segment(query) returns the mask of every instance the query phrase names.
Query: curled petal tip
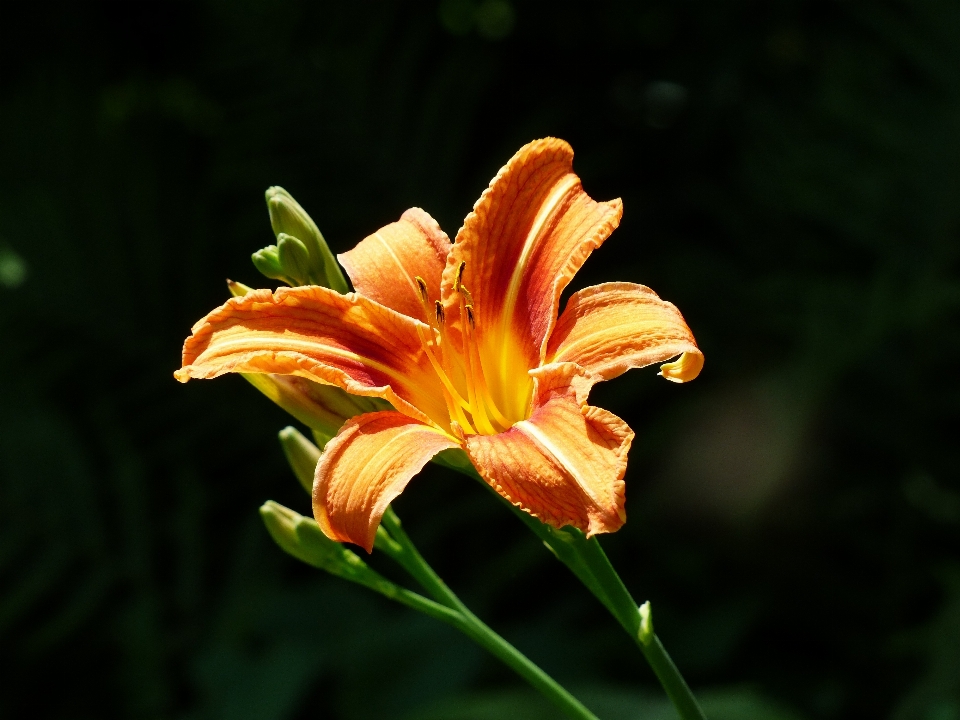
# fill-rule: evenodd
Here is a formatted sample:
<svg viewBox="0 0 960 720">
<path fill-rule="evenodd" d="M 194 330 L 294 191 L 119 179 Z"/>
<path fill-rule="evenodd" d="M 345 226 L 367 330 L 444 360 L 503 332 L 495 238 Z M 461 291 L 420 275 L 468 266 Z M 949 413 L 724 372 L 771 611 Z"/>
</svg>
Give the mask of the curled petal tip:
<svg viewBox="0 0 960 720">
<path fill-rule="evenodd" d="M 660 371 L 659 375 L 672 382 L 681 383 L 688 382 L 696 378 L 701 371 L 704 363 L 704 356 L 698 352 L 685 352 L 675 361 L 662 365 Z"/>
</svg>

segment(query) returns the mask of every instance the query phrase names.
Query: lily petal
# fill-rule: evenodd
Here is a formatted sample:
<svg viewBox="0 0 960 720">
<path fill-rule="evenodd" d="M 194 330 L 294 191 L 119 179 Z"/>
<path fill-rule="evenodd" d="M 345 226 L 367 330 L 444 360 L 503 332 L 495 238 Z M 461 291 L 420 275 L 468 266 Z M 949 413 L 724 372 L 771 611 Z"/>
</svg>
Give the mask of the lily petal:
<svg viewBox="0 0 960 720">
<path fill-rule="evenodd" d="M 345 269 L 357 291 L 387 307 L 422 321 L 429 322 L 424 313 L 424 305 L 415 279 L 418 275 L 424 280 L 428 294 L 428 307 L 432 309 L 435 301 L 439 299 L 440 280 L 451 244 L 447 236 L 432 217 L 420 208 L 412 208 L 403 213 L 399 221 L 388 225 L 363 240 L 352 250 L 338 255 L 338 259 Z"/>
<path fill-rule="evenodd" d="M 537 406 L 529 419 L 517 423 L 505 432 L 495 435 L 473 435 L 466 438 L 466 451 L 483 479 L 509 501 L 555 528 L 572 524 L 589 535 L 617 531 L 625 521 L 623 478 L 634 433 L 621 419 L 605 410 L 587 405 L 578 399 L 582 392 L 575 382 L 583 371 L 570 363 L 542 369 L 537 382 Z"/>
<path fill-rule="evenodd" d="M 541 364 L 545 342 L 556 319 L 560 294 L 594 249 L 598 247 L 619 224 L 623 206 L 619 200 L 597 203 L 584 192 L 579 178 L 572 170 L 573 150 L 565 141 L 548 137 L 525 145 L 497 174 L 465 220 L 450 253 L 443 277 L 443 297 L 451 315 L 457 314 L 454 288 L 461 261 L 465 263 L 462 282 L 473 295 L 477 331 L 486 370 L 495 396 L 513 404 L 513 415 L 523 416 L 529 396 L 507 386 L 511 378 L 525 378 L 526 370 Z"/>
<path fill-rule="evenodd" d="M 331 539 L 354 543 L 371 552 L 379 523 L 390 502 L 400 494 L 410 480 L 438 452 L 459 446 L 451 437 L 431 426 L 414 421 L 398 412 L 384 411 L 361 415 L 350 420 L 328 444 L 317 466 L 313 491 L 313 504 L 315 517 L 322 531 Z"/>
<path fill-rule="evenodd" d="M 183 383 L 192 378 L 212 378 L 230 372 L 293 375 L 338 386 L 354 395 L 382 397 L 404 414 L 421 421 L 449 422 L 440 384 L 422 348 L 417 330 L 418 322 L 354 293 L 343 295 L 323 287 L 307 286 L 276 290 L 258 290 L 230 300 L 197 323 L 183 348 L 183 367 L 174 376 Z"/>
<path fill-rule="evenodd" d="M 547 363 L 574 362 L 599 379 L 607 380 L 618 376 L 629 369 L 643 367 L 679 356 L 678 361 L 661 366 L 661 374 L 668 380 L 684 382 L 694 379 L 703 367 L 703 356 L 697 346 L 693 335 L 678 309 L 672 304 L 662 300 L 648 287 L 631 283 L 615 282 L 589 287 L 572 294 L 549 339 L 546 357 Z"/>
</svg>

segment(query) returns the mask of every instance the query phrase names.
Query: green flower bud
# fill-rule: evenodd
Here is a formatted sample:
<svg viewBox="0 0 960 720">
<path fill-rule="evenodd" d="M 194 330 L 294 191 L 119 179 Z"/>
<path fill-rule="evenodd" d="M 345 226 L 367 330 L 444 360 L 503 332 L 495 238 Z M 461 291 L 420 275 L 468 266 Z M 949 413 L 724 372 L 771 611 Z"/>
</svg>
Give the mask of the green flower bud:
<svg viewBox="0 0 960 720">
<path fill-rule="evenodd" d="M 653 626 L 652 613 L 650 603 L 651 602 L 647 601 L 637 609 L 640 619 L 640 626 L 638 638 L 644 646 L 648 646 L 653 640 L 655 636 Z"/>
<path fill-rule="evenodd" d="M 339 543 L 326 537 L 313 518 L 303 516 L 273 501 L 267 501 L 260 509 L 261 516 L 270 535 L 283 550 L 301 561 L 335 575 L 361 584 L 392 598 L 400 594 L 400 589 L 367 566 L 362 559 Z"/>
<path fill-rule="evenodd" d="M 279 439 L 286 458 L 297 479 L 307 492 L 312 494 L 312 488 L 316 466 L 322 451 L 292 426 L 288 426 L 279 432 Z"/>
<path fill-rule="evenodd" d="M 351 395 L 336 386 L 322 384 L 295 376 L 251 373 L 242 373 L 243 377 L 270 399 L 298 420 L 311 428 L 318 445 L 322 449 L 348 419 L 362 413 L 390 409 L 390 404 L 378 399 Z"/>
<path fill-rule="evenodd" d="M 258 271 L 265 276 L 272 279 L 276 279 L 291 285 L 295 284 L 285 274 L 280 263 L 279 250 L 277 246 L 271 245 L 255 252 L 251 257 L 253 263 Z"/>
<path fill-rule="evenodd" d="M 348 286 L 340 268 L 317 226 L 303 208 L 282 187 L 271 187 L 265 193 L 273 231 L 278 238 L 283 234 L 296 238 L 305 246 L 309 257 L 309 268 L 305 278 L 311 284 L 321 285 L 342 293 L 347 292 Z"/>
<path fill-rule="evenodd" d="M 277 237 L 277 243 L 279 263 L 284 274 L 295 281 L 295 285 L 305 285 L 316 284 L 311 277 L 310 257 L 306 245 L 297 238 L 280 232 Z"/>
</svg>

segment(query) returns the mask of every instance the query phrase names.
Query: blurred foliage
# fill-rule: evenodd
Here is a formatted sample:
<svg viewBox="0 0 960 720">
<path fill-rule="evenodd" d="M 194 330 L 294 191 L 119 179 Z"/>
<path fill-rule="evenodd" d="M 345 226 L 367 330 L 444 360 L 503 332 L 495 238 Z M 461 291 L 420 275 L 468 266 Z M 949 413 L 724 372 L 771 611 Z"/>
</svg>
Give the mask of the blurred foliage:
<svg viewBox="0 0 960 720">
<path fill-rule="evenodd" d="M 0 713 L 3 717 L 138 718 L 552 718 L 516 679 L 452 630 L 294 562 L 273 546 L 255 512 L 267 497 L 308 513 L 309 504 L 286 467 L 275 434 L 289 420 L 238 377 L 178 386 L 171 377 L 191 323 L 227 297 L 224 278 L 263 285 L 248 257 L 273 240 L 262 192 L 282 183 L 310 212 L 337 253 L 415 205 L 428 209 L 452 235 L 490 177 L 523 142 L 551 133 L 571 141 L 586 188 L 596 198 L 624 197 L 625 222 L 574 283 L 623 280 L 647 283 L 682 309 L 708 358 L 703 377 L 680 389 L 642 371 L 596 388 L 592 400 L 624 417 L 638 433 L 628 475 L 629 524 L 603 542 L 636 597 L 654 601 L 658 631 L 714 718 L 960 719 L 960 468 L 955 432 L 960 406 L 960 161 L 960 6 L 950 2 L 577 2 L 536 0 L 331 3 L 208 0 L 196 3 L 26 3 L 6 9 L 0 32 L 0 533 Z M 670 717 L 647 667 L 594 600 L 479 487 L 433 468 L 412 483 L 397 507 L 424 553 L 477 612 L 607 719 Z"/>
</svg>

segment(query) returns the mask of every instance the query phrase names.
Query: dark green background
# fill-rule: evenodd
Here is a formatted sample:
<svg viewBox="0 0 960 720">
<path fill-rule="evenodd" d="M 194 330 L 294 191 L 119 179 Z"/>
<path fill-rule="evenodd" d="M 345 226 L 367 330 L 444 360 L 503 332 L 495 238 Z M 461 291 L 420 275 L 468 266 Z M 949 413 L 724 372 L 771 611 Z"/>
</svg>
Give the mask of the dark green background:
<svg viewBox="0 0 960 720">
<path fill-rule="evenodd" d="M 172 378 L 189 325 L 226 297 L 225 276 L 263 287 L 248 255 L 273 241 L 262 191 L 276 183 L 292 191 L 340 252 L 415 204 L 429 210 L 452 236 L 489 179 L 521 144 L 549 133 L 571 141 L 586 189 L 595 199 L 624 198 L 624 223 L 575 280 L 574 287 L 612 279 L 645 283 L 681 307 L 708 359 L 701 378 L 686 387 L 666 383 L 650 368 L 598 387 L 592 400 L 624 417 L 637 432 L 627 479 L 629 524 L 603 542 L 637 599 L 652 599 L 658 632 L 714 718 L 834 718 L 960 720 L 960 460 L 955 429 L 960 407 L 960 5 L 946 0 L 784 2 L 497 0 L 406 3 L 211 1 L 193 3 L 75 3 L 6 5 L 0 24 L 0 579 L 0 712 L 4 718 L 220 718 L 459 719 L 556 717 L 513 676 L 452 630 L 291 560 L 270 543 L 256 512 L 269 497 L 308 513 L 309 503 L 285 466 L 275 437 L 287 418 L 237 377 L 180 386 Z M 508 512 L 470 481 L 433 468 L 414 481 L 396 506 L 424 553 L 479 614 L 592 706 L 603 719 L 671 717 L 647 667 L 610 617 Z"/>
</svg>

